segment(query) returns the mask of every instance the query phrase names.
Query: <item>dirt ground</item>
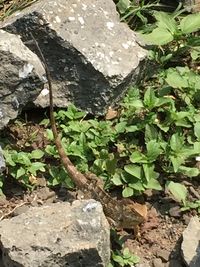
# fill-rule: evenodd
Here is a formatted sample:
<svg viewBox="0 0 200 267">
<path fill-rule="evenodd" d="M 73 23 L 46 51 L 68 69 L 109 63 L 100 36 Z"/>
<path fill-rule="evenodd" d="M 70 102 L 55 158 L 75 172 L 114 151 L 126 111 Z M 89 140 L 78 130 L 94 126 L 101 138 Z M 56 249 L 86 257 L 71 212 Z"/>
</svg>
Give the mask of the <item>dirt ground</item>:
<svg viewBox="0 0 200 267">
<path fill-rule="evenodd" d="M 183 214 L 180 212 L 180 208 L 172 199 L 168 198 L 159 199 L 158 193 L 152 202 L 152 196 L 146 196 L 146 203 L 148 207 L 148 219 L 140 228 L 139 235 L 136 240 L 133 233 L 124 231 L 119 233 L 124 240 L 127 247 L 135 254 L 139 256 L 141 260 L 140 263 L 149 263 L 150 266 L 155 267 L 178 267 L 185 266 L 182 260 L 180 246 L 182 233 L 189 222 L 191 215 L 190 213 Z M 26 192 L 18 185 L 9 181 L 5 187 L 5 197 L 0 197 L 0 220 L 14 216 L 16 216 L 24 212 L 31 206 L 39 206 L 59 201 L 71 201 L 76 198 L 76 192 L 70 192 L 64 188 L 58 188 L 54 191 L 45 186 L 40 186 L 32 192 Z M 116 247 L 114 243 L 112 247 Z M 147 193 L 150 195 L 151 191 Z"/>
</svg>

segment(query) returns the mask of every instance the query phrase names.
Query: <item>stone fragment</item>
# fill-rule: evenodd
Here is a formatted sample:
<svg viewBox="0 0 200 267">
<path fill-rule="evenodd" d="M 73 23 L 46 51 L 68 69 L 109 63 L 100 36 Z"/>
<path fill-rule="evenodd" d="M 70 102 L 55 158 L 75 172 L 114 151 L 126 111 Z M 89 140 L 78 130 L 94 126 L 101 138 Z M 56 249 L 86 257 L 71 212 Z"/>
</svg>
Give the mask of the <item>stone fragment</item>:
<svg viewBox="0 0 200 267">
<path fill-rule="evenodd" d="M 199 267 L 200 265 L 200 222 L 198 217 L 192 217 L 188 226 L 183 233 L 183 241 L 181 247 L 184 260 L 188 267 Z"/>
<path fill-rule="evenodd" d="M 146 58 L 146 51 L 138 45 L 137 35 L 124 23 L 121 23 L 113 0 L 82 0 L 56 0 L 52 1 L 40 0 L 19 13 L 15 14 L 4 21 L 0 26 L 7 31 L 21 35 L 23 40 L 28 47 L 38 54 L 37 48 L 35 46 L 29 33 L 32 32 L 40 47 L 47 61 L 52 78 L 54 93 L 54 102 L 56 106 L 65 107 L 69 102 L 73 102 L 76 106 L 95 114 L 104 114 L 107 108 L 119 100 L 129 86 L 136 83 L 142 77 L 142 72 Z M 48 90 L 45 88 L 34 103 L 39 106 L 44 107 L 48 106 Z"/>
<path fill-rule="evenodd" d="M 187 11 L 191 12 L 196 13 L 200 11 L 200 0 L 182 0 L 184 6 L 187 10 Z"/>
<path fill-rule="evenodd" d="M 165 249 L 160 249 L 162 250 L 158 250 L 156 254 L 156 256 L 162 260 L 163 262 L 167 262 L 169 260 L 170 252 L 169 251 Z"/>
<path fill-rule="evenodd" d="M 71 205 L 66 202 L 52 204 L 48 206 L 36 207 L 30 208 L 28 211 L 10 219 L 6 219 L 0 222 L 0 241 L 3 258 L 3 262 L 6 267 L 10 266 L 31 267 L 60 267 L 65 266 L 76 267 L 80 266 L 95 267 L 106 267 L 109 262 L 110 254 L 110 248 L 109 225 L 103 213 L 101 204 L 93 200 L 86 200 L 84 201 L 74 201 Z"/>
<path fill-rule="evenodd" d="M 153 258 L 152 265 L 154 267 L 164 267 L 164 264 L 160 258 L 155 258 L 154 260 Z"/>
<path fill-rule="evenodd" d="M 22 109 L 28 102 L 32 102 L 39 94 L 42 89 L 42 86 L 45 80 L 43 75 L 45 74 L 44 69 L 38 57 L 25 46 L 19 37 L 13 34 L 8 33 L 2 30 L 0 30 L 0 96 L 0 130 L 12 119 L 16 118 L 19 113 Z M 0 166 L 2 162 L 0 159 Z"/>
</svg>

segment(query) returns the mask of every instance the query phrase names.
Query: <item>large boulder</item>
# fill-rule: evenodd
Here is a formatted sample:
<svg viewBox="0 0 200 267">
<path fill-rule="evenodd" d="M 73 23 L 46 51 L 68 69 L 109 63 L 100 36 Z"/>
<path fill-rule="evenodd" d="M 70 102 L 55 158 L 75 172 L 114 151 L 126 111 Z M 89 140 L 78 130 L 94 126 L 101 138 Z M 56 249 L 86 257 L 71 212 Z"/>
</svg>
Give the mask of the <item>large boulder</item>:
<svg viewBox="0 0 200 267">
<path fill-rule="evenodd" d="M 23 267 L 62 267 L 66 266 L 75 267 L 106 267 L 110 259 L 110 236 L 109 225 L 103 212 L 101 204 L 93 200 L 86 200 L 82 201 L 74 201 L 71 206 L 70 203 L 57 203 L 46 206 L 30 208 L 28 211 L 10 219 L 6 219 L 0 222 L 0 248 L 2 251 L 4 267 L 18 266 Z"/>
<path fill-rule="evenodd" d="M 139 46 L 136 34 L 128 28 L 127 24 L 121 23 L 113 0 L 85 0 L 81 1 L 77 0 L 57 0 L 51 1 L 39 0 L 28 8 L 10 17 L 0 24 L 0 27 L 9 32 L 21 35 L 23 42 L 33 51 L 38 55 L 38 51 L 29 33 L 32 32 L 40 47 L 48 64 L 52 78 L 54 93 L 54 103 L 60 107 L 65 107 L 69 102 L 73 102 L 77 106 L 95 114 L 102 114 L 111 105 L 117 102 L 126 90 L 129 85 L 135 83 L 141 78 L 141 74 L 146 57 L 146 51 Z M 48 107 L 48 98 L 47 87 L 35 102 L 35 104 L 41 107 Z"/>
<path fill-rule="evenodd" d="M 0 129 L 4 127 L 8 123 L 10 119 L 16 118 L 19 113 L 25 105 L 29 102 L 33 102 L 42 90 L 45 79 L 45 72 L 40 60 L 37 56 L 24 45 L 19 36 L 0 30 L 0 96 Z"/>
</svg>

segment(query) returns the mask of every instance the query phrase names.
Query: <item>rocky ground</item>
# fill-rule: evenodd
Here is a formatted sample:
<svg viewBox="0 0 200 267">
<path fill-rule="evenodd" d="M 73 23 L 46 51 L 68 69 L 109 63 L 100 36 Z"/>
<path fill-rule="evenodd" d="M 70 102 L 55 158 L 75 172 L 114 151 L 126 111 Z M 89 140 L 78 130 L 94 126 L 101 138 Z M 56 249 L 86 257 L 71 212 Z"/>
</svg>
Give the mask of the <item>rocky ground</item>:
<svg viewBox="0 0 200 267">
<path fill-rule="evenodd" d="M 125 232 L 117 233 L 124 237 L 123 238 L 127 247 L 141 258 L 141 266 L 166 267 L 178 267 L 185 266 L 182 258 L 181 251 L 182 233 L 187 226 L 192 216 L 197 214 L 194 210 L 189 212 L 181 212 L 180 207 L 167 192 L 160 192 L 152 190 L 146 191 L 144 196 L 148 207 L 148 219 L 141 227 L 139 236 L 136 240 L 131 232 Z M 71 201 L 76 198 L 76 192 L 67 190 L 66 188 L 59 188 L 49 189 L 46 185 L 46 180 L 43 178 L 37 178 L 37 188 L 31 192 L 26 190 L 17 183 L 11 179 L 7 179 L 3 189 L 5 196 L 0 196 L 0 220 L 14 216 L 16 216 L 24 212 L 31 206 L 40 206 L 49 203 L 61 201 Z M 7 133 L 12 137 L 17 146 L 21 146 L 25 143 L 27 134 L 25 134 L 27 125 L 20 129 L 13 125 L 9 129 Z M 190 199 L 197 199 L 200 194 L 200 189 L 198 185 L 198 181 L 189 182 L 187 181 L 183 181 L 190 193 Z M 33 148 L 44 146 L 45 142 L 40 127 L 40 134 L 38 134 L 38 138 L 33 144 Z M 35 124 L 27 126 L 34 131 L 40 125 Z M 115 248 L 115 242 L 113 238 L 113 247 Z"/>
</svg>

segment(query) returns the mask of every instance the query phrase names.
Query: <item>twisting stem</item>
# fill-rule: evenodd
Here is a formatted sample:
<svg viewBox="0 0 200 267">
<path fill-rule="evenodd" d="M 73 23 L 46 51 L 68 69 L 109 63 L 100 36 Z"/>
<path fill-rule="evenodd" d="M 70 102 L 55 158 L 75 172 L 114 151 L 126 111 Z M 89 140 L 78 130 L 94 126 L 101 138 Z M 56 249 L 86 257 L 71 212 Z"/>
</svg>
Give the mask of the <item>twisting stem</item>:
<svg viewBox="0 0 200 267">
<path fill-rule="evenodd" d="M 31 37 L 38 51 L 42 61 L 45 71 L 49 89 L 49 99 L 50 117 L 50 121 L 53 134 L 56 147 L 59 155 L 64 167 L 75 184 L 80 188 L 86 188 L 88 183 L 87 182 L 87 178 L 80 172 L 77 169 L 70 160 L 67 155 L 63 147 L 60 136 L 59 136 L 56 124 L 54 113 L 53 93 L 51 76 L 47 63 L 38 43 L 31 32 L 30 33 Z"/>
</svg>

